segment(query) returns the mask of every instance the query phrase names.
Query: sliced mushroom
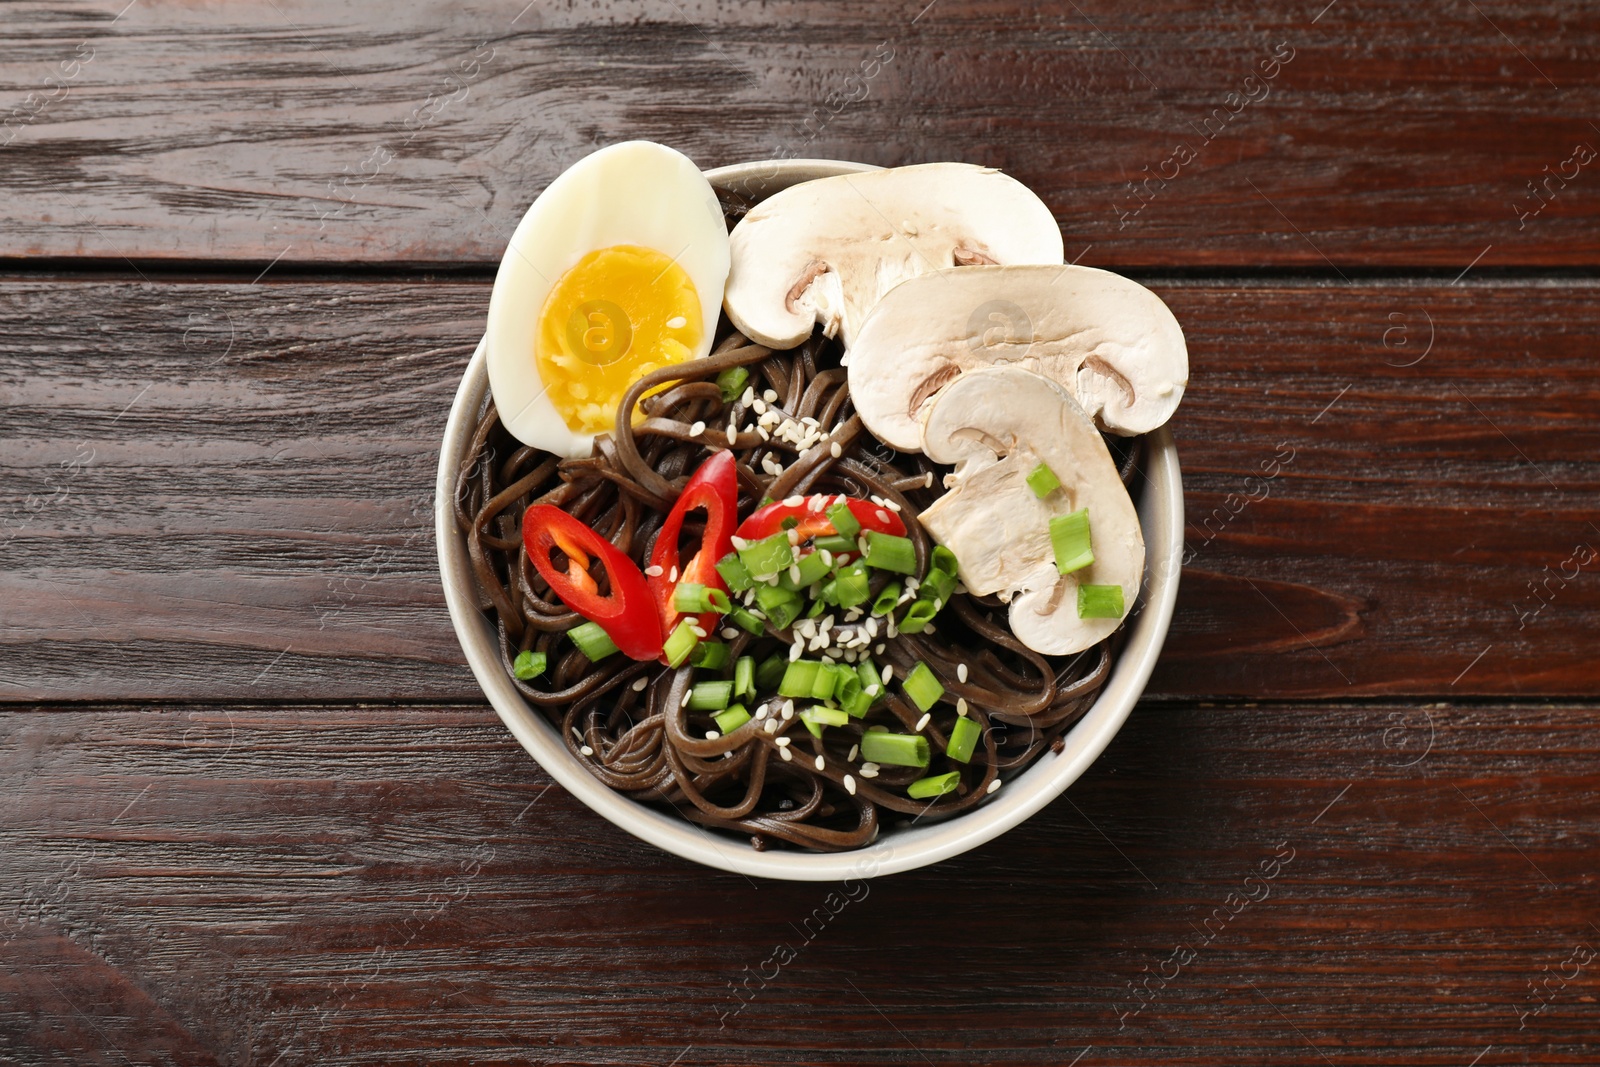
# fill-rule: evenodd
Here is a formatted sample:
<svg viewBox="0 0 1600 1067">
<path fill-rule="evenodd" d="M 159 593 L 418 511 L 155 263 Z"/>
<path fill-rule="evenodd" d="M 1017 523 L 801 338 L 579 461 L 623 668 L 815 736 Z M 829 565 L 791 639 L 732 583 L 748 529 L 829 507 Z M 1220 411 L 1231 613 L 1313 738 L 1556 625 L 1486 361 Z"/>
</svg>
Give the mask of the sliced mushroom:
<svg viewBox="0 0 1600 1067">
<path fill-rule="evenodd" d="M 915 450 L 918 439 L 918 412 L 935 391 L 967 369 L 1011 362 L 1064 384 L 1101 428 L 1126 436 L 1147 432 L 1165 423 L 1180 402 L 1189 376 L 1186 345 L 1180 325 L 1161 299 L 1141 285 L 1108 271 L 1078 266 L 980 266 L 943 271 L 907 280 L 880 299 L 860 329 L 848 355 L 850 395 L 865 424 L 878 438 L 900 450 Z"/>
<path fill-rule="evenodd" d="M 849 347 L 863 318 L 880 297 L 906 278 L 960 264 L 1062 263 L 1062 235 L 1048 207 L 1025 186 L 999 171 L 967 164 L 935 163 L 817 179 L 790 187 L 761 202 L 731 232 L 731 265 L 724 304 L 731 321 L 750 338 L 777 349 L 793 348 L 810 335 L 815 323 Z"/>
<path fill-rule="evenodd" d="M 998 366 L 969 371 L 948 385 L 922 410 L 922 447 L 931 460 L 957 465 L 945 481 L 947 493 L 919 515 L 924 528 L 957 556 L 962 583 L 976 595 L 996 594 L 1010 603 L 1009 623 L 1017 639 L 1042 654 L 1063 655 L 1087 649 L 1111 634 L 1123 620 L 1078 617 L 1078 584 L 1121 585 L 1126 613 L 1140 589 L 1146 552 L 1136 512 L 1102 436 L 1076 401 L 1057 382 L 1016 366 Z M 1058 574 L 1049 528 L 1051 519 L 1087 507 L 1094 562 L 1072 574 Z M 1060 487 L 1040 499 L 1025 480 L 1043 462 L 1060 479 Z"/>
</svg>

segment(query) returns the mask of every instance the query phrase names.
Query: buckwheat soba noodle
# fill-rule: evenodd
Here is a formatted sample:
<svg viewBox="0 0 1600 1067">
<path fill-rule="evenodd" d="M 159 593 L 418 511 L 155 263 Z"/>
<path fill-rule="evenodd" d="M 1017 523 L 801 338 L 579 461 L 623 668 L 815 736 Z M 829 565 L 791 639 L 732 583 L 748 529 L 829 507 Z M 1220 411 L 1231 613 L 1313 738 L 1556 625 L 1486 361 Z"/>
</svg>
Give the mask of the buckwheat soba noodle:
<svg viewBox="0 0 1600 1067">
<path fill-rule="evenodd" d="M 839 344 L 817 334 L 794 350 L 772 352 L 735 332 L 724 316 L 711 357 L 661 367 L 633 384 L 620 405 L 614 434 L 599 436 L 592 457 L 566 460 L 521 444 L 504 429 L 491 400 L 480 411 L 453 505 L 465 534 L 483 609 L 495 620 L 507 675 L 521 652 L 542 653 L 549 668 L 532 680 L 513 679 L 522 695 L 558 728 L 570 752 L 600 781 L 641 802 L 673 810 L 691 822 L 743 835 L 757 850 L 777 846 L 840 852 L 872 843 L 883 824 L 944 819 L 972 808 L 1052 746 L 1087 709 L 1109 674 L 1118 634 L 1075 656 L 1051 657 L 1034 652 L 1012 636 L 1001 601 L 955 589 L 934 623 L 921 632 L 886 635 L 870 616 L 834 625 L 822 654 L 833 661 L 880 670 L 899 680 L 920 663 L 928 665 L 944 689 L 927 713 L 892 684 L 864 716 L 816 732 L 805 730 L 792 701 L 772 694 L 751 702 L 754 722 L 723 735 L 709 712 L 690 709 L 689 692 L 707 670 L 611 655 L 594 663 L 565 635 L 585 620 L 562 604 L 529 560 L 520 531 L 522 515 L 533 504 L 555 505 L 591 527 L 642 567 L 688 476 L 719 450 L 736 457 L 741 516 L 762 501 L 826 493 L 873 499 L 898 512 L 923 574 L 934 546 L 917 516 L 942 493 L 943 469 L 922 456 L 895 452 L 875 439 L 854 415 Z M 762 635 L 728 626 L 725 678 L 737 659 L 792 661 L 796 638 L 814 649 L 815 621 L 801 618 L 780 630 L 769 619 Z M 881 726 L 927 737 L 932 760 L 924 767 L 867 764 L 858 753 L 865 732 Z M 975 720 L 982 734 L 967 763 L 946 757 L 945 745 L 961 716 Z M 1107 438 L 1126 484 L 1138 477 L 1142 438 Z M 954 789 L 925 800 L 907 796 L 907 786 L 926 775 L 955 772 Z M 727 402 L 715 379 L 734 366 L 748 372 L 748 386 Z M 871 592 L 876 597 L 895 575 L 874 571 Z M 703 521 L 693 512 L 681 536 L 697 538 Z M 794 434 L 762 432 L 774 423 L 799 427 Z"/>
</svg>

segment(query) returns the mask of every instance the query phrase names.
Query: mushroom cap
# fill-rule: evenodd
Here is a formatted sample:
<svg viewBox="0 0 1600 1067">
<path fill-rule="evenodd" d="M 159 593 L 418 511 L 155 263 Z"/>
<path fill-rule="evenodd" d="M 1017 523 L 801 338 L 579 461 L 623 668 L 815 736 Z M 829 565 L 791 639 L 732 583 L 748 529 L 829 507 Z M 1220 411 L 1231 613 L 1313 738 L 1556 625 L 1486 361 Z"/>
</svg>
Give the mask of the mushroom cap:
<svg viewBox="0 0 1600 1067">
<path fill-rule="evenodd" d="M 730 236 L 731 266 L 723 304 L 733 324 L 754 341 L 778 349 L 792 348 L 809 337 L 815 324 L 851 345 L 860 322 L 880 297 L 908 277 L 957 265 L 976 263 L 1063 263 L 1062 233 L 1048 207 L 1026 186 L 997 170 L 962 163 L 934 163 L 815 179 L 787 188 L 758 204 L 735 227 Z"/>
<path fill-rule="evenodd" d="M 1095 268 L 1072 266 L 968 266 L 909 279 L 884 295 L 859 329 L 848 357 L 850 395 L 866 426 L 885 443 L 904 451 L 916 450 L 919 437 L 917 413 L 935 391 L 964 371 L 993 364 L 1016 364 L 1051 378 L 1071 391 L 1084 410 L 1109 432 L 1132 436 L 1164 425 L 1181 400 L 1188 378 L 1188 357 L 1182 330 L 1169 308 L 1150 290 L 1117 274 Z"/>
<path fill-rule="evenodd" d="M 1017 639 L 1042 654 L 1065 655 L 1088 649 L 1115 631 L 1123 619 L 1078 618 L 1078 584 L 1121 585 L 1126 608 L 1131 608 L 1141 586 L 1146 553 L 1136 511 L 1102 436 L 1074 398 L 1056 382 L 1012 364 L 972 370 L 945 386 L 922 411 L 923 450 L 933 461 L 957 465 L 945 481 L 947 492 L 918 517 L 930 534 L 956 554 L 963 584 L 975 595 L 997 594 L 1010 601 L 1009 623 Z M 1058 574 L 1049 528 L 1050 519 L 1087 507 L 1094 562 L 1070 575 Z M 1042 461 L 1060 478 L 1061 487 L 1040 499 L 1024 480 Z"/>
</svg>

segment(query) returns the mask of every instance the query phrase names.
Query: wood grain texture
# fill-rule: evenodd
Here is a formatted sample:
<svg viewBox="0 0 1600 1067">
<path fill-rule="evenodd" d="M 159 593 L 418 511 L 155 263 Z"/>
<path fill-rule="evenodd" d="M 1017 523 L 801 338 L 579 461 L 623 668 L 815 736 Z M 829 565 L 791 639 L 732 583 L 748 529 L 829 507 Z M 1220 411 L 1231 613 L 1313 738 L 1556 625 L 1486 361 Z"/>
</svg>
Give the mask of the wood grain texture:
<svg viewBox="0 0 1600 1067">
<path fill-rule="evenodd" d="M 1428 266 L 1454 274 L 1482 255 L 1482 266 L 1596 265 L 1600 188 L 1593 172 L 1600 12 L 1585 3 L 1520 0 L 1483 4 L 1187 2 L 1039 5 L 1000 0 L 879 1 L 845 5 L 687 0 L 453 2 L 418 0 L 376 8 L 343 0 L 283 0 L 261 7 L 99 0 L 79 7 L 39 1 L 9 5 L 0 47 L 0 138 L 8 196 L 0 199 L 0 256 L 306 263 L 496 263 L 523 209 L 557 172 L 597 145 L 638 136 L 674 143 L 708 166 L 766 157 L 839 157 L 890 165 L 950 158 L 1004 167 L 1040 192 L 1063 223 L 1070 255 L 1098 265 Z"/>
<path fill-rule="evenodd" d="M 152 699 L 478 699 L 441 602 L 430 522 L 437 443 L 458 377 L 482 327 L 486 283 L 135 284 L 20 279 L 0 285 L 0 559 L 0 697 L 13 700 Z M 1155 284 L 1185 325 L 1193 361 L 1192 386 L 1174 424 L 1188 493 L 1188 557 L 1171 637 L 1151 691 L 1158 696 L 1591 695 L 1600 684 L 1593 648 L 1600 625 L 1600 532 L 1592 523 L 1600 489 L 1596 288 L 1593 284 Z"/>
<path fill-rule="evenodd" d="M 1600 816 L 1600 710 L 1591 707 L 1326 705 L 1143 707 L 1069 795 L 1002 839 L 929 871 L 834 886 L 745 881 L 665 856 L 604 823 L 543 776 L 488 711 L 475 707 L 19 707 L 0 712 L 0 842 L 0 1061 L 19 1064 L 881 1064 L 1188 1064 L 1470 1064 L 1593 1064 L 1597 965 L 1573 958 L 1600 945 L 1592 908 Z M 1528 990 L 1571 960 L 1540 1002 Z M 768 964 L 782 944 L 795 957 Z"/>
</svg>

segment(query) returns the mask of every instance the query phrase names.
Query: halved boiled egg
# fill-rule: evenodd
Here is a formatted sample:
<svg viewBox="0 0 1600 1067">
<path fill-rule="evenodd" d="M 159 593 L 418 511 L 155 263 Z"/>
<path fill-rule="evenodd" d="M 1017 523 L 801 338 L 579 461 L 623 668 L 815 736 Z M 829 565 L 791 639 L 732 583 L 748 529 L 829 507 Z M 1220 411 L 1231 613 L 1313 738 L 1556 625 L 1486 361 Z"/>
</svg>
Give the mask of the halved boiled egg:
<svg viewBox="0 0 1600 1067">
<path fill-rule="evenodd" d="M 486 358 L 491 389 L 501 421 L 522 443 L 568 457 L 589 456 L 595 436 L 614 429 L 617 407 L 626 390 L 643 375 L 662 366 L 706 356 L 712 344 L 729 267 L 729 243 L 723 215 L 714 191 L 694 163 L 681 153 L 653 142 L 631 141 L 604 148 L 580 160 L 555 179 L 529 208 L 513 235 L 498 271 L 489 306 Z"/>
</svg>

